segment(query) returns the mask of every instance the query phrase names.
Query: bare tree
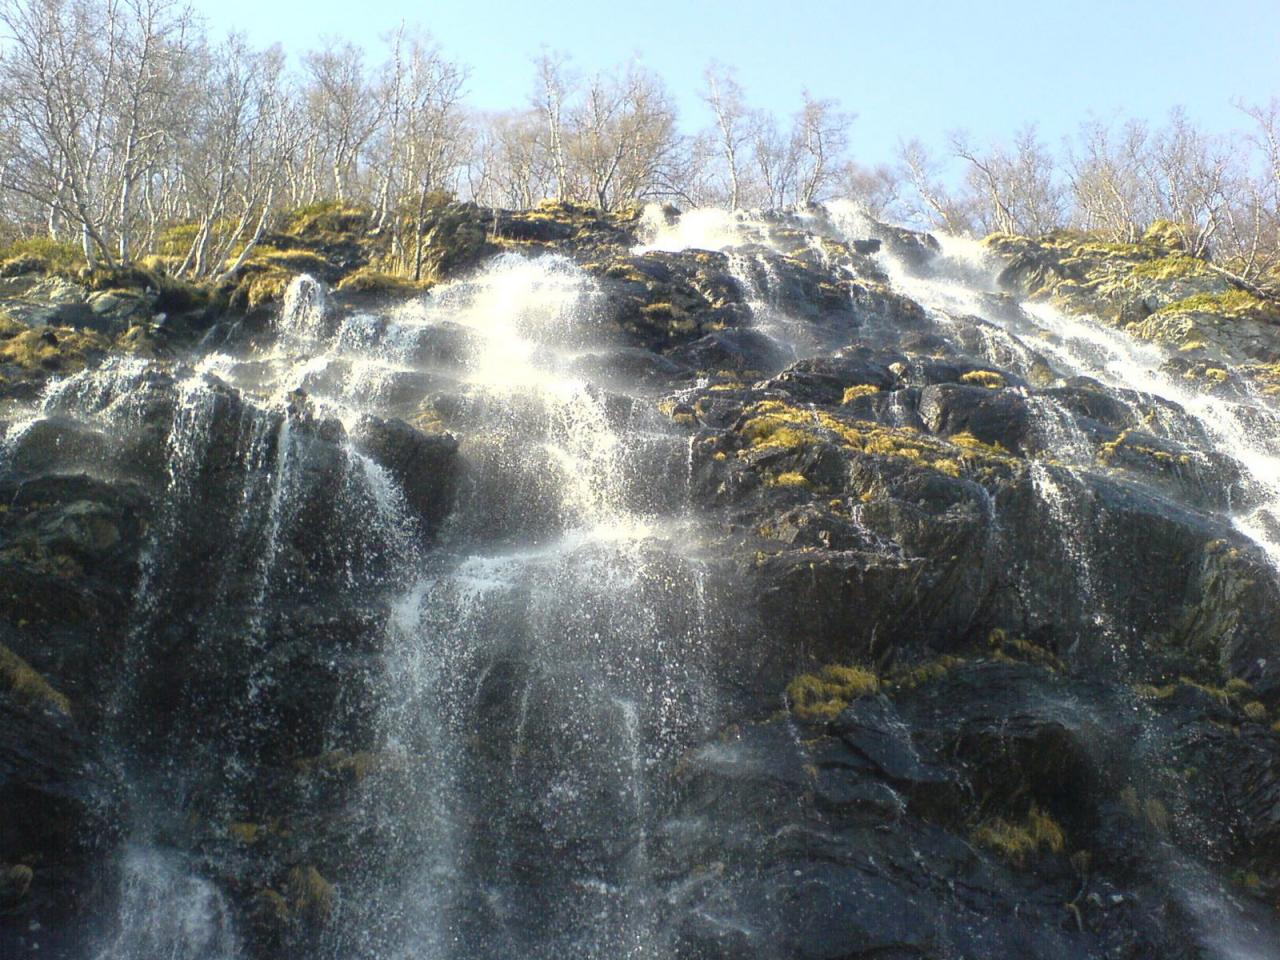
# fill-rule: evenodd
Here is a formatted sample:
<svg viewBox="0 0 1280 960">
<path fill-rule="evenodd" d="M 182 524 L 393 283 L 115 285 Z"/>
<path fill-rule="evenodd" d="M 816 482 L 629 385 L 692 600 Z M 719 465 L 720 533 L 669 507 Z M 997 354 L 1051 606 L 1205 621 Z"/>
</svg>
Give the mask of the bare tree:
<svg viewBox="0 0 1280 960">
<path fill-rule="evenodd" d="M 287 135 L 284 124 L 283 55 L 278 46 L 261 52 L 252 50 L 241 35 L 232 35 L 207 58 L 206 85 L 196 106 L 201 108 L 192 127 L 194 134 L 189 151 L 180 158 L 187 201 L 198 219 L 198 229 L 176 272 L 201 276 L 221 271 L 223 262 L 239 247 L 236 266 L 243 262 L 264 231 L 284 169 Z"/>
<path fill-rule="evenodd" d="M 906 216 L 903 193 L 903 178 L 901 170 L 886 164 L 868 168 L 850 160 L 841 167 L 834 187 L 842 197 L 854 201 L 871 217 L 881 220 L 902 218 Z"/>
<path fill-rule="evenodd" d="M 841 111 L 834 100 L 817 100 L 806 91 L 803 94 L 803 105 L 796 118 L 792 138 L 794 142 L 793 152 L 797 162 L 794 203 L 807 204 L 823 199 L 837 176 L 840 162 L 848 145 L 848 131 L 854 115 Z"/>
<path fill-rule="evenodd" d="M 753 157 L 762 187 L 762 199 L 768 207 L 775 208 L 785 206 L 792 197 L 798 174 L 799 160 L 797 149 L 798 145 L 794 137 L 783 135 L 778 129 L 776 121 L 771 115 L 759 114 L 752 126 L 752 143 Z"/>
<path fill-rule="evenodd" d="M 1156 209 L 1175 224 L 1180 233 L 1186 251 L 1193 256 L 1207 256 L 1212 238 L 1223 224 L 1232 156 L 1228 148 L 1195 127 L 1182 109 L 1174 109 L 1168 122 L 1151 140 L 1148 156 L 1140 169 Z"/>
<path fill-rule="evenodd" d="M 654 193 L 664 178 L 664 168 L 679 145 L 673 108 L 663 85 L 655 75 L 632 62 L 617 79 L 597 76 L 587 84 L 581 105 L 572 113 L 573 145 L 571 156 L 577 187 L 571 198 L 590 203 L 605 211 Z"/>
<path fill-rule="evenodd" d="M 1090 120 L 1082 124 L 1076 136 L 1076 144 L 1066 148 L 1066 168 L 1074 207 L 1072 221 L 1082 229 L 1100 232 L 1111 240 L 1132 242 L 1137 239 L 1149 218 L 1139 169 L 1148 136 L 1146 124 L 1131 122 L 1124 125 L 1117 143 L 1109 126 L 1097 120 Z"/>
<path fill-rule="evenodd" d="M 344 201 L 359 187 L 360 163 L 363 149 L 382 121 L 383 101 L 375 95 L 365 72 L 363 50 L 350 43 L 341 43 L 331 40 L 323 48 L 307 53 L 303 60 L 306 73 L 305 97 L 310 121 L 316 132 L 316 150 L 310 159 L 312 166 L 311 180 L 322 190 L 329 189 L 337 200 Z M 327 176 L 319 171 L 321 162 L 328 162 Z"/>
<path fill-rule="evenodd" d="M 134 218 L 136 190 L 164 136 L 173 133 L 175 80 L 189 51 L 190 10 L 166 0 L 10 0 L 0 8 L 0 23 L 7 33 L 8 55 L 0 63 L 0 77 L 9 92 L 12 111 L 10 133 L 17 160 L 10 167 L 9 188 L 48 209 L 50 225 L 64 220 L 78 231 L 87 262 L 127 260 L 131 253 L 130 233 Z"/>
<path fill-rule="evenodd" d="M 712 110 L 715 119 L 714 144 L 724 167 L 723 174 L 727 182 L 727 188 L 724 193 L 727 205 L 735 211 L 743 201 L 746 172 L 743 167 L 743 159 L 752 136 L 752 115 L 746 105 L 742 90 L 728 68 L 714 62 L 705 69 L 702 98 Z"/>
<path fill-rule="evenodd" d="M 939 227 L 953 234 L 968 233 L 972 228 L 972 216 L 970 210 L 945 187 L 940 178 L 940 163 L 919 140 L 911 140 L 899 144 L 898 153 L 904 176 L 918 198 L 918 205 L 909 208 L 916 220 Z"/>
<path fill-rule="evenodd" d="M 536 60 L 537 80 L 533 97 L 533 105 L 543 119 L 547 139 L 546 150 L 551 159 L 555 182 L 556 199 L 563 201 L 568 198 L 572 190 L 568 169 L 567 149 L 564 130 L 566 102 L 569 96 L 570 86 L 567 55 L 545 52 Z"/>
</svg>

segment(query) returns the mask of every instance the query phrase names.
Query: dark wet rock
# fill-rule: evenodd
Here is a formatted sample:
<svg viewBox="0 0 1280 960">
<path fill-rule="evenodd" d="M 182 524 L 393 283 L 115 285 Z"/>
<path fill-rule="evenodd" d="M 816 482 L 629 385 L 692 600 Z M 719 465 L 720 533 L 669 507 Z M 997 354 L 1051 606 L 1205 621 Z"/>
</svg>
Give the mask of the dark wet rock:
<svg viewBox="0 0 1280 960">
<path fill-rule="evenodd" d="M 77 944 L 91 928 L 92 919 L 110 903 L 112 880 L 97 869 L 120 839 L 120 811 L 116 787 L 97 753 L 94 741 L 84 735 L 72 718 L 73 705 L 41 677 L 20 676 L 31 667 L 0 644 L 0 832 L 0 951 L 7 956 L 26 956 L 38 949 L 51 956 Z M 10 632 L 0 626 L 0 637 Z"/>
<path fill-rule="evenodd" d="M 451 511 L 459 477 L 458 442 L 451 434 L 426 434 L 401 421 L 366 416 L 355 427 L 352 437 L 358 448 L 386 468 L 403 491 L 408 503 L 427 523 L 430 529 L 438 526 Z"/>
<path fill-rule="evenodd" d="M 1011 391 L 961 384 L 930 385 L 921 391 L 919 405 L 921 416 L 930 431 L 943 436 L 968 434 L 987 444 L 999 446 L 1009 451 L 1022 452 L 1026 450 L 1026 440 L 1031 428 L 1031 417 L 1023 397 Z"/>
<path fill-rule="evenodd" d="M 52 931 L 41 955 L 56 955 L 78 916 L 110 926 L 120 821 L 156 818 L 146 829 L 222 897 L 250 957 L 389 956 L 416 879 L 458 891 L 444 926 L 472 957 L 576 955 L 585 935 L 685 958 L 1193 958 L 1205 931 L 1197 904 L 1226 904 L 1265 934 L 1279 889 L 1280 587 L 1267 557 L 1234 527 L 1231 513 L 1263 502 L 1228 452 L 1176 403 L 1058 371 L 1015 297 L 981 295 L 954 318 L 929 311 L 890 288 L 876 259 L 893 255 L 921 274 L 955 279 L 934 238 L 873 223 L 847 244 L 820 209 L 741 218 L 750 242 L 733 252 L 640 253 L 641 216 L 553 204 L 520 213 L 436 202 L 424 223 L 422 285 L 334 299 L 341 347 L 278 390 L 280 356 L 263 354 L 272 303 L 299 270 L 334 283 L 374 269 L 386 251 L 366 212 L 331 205 L 288 220 L 220 297 L 252 316 L 209 315 L 139 273 L 60 286 L 19 265 L 0 279 L 0 300 L 26 303 L 0 331 L 6 426 L 34 416 L 37 391 L 126 347 L 160 360 L 108 367 L 50 394 L 31 424 L 6 435 L 0 467 L 0 642 L 33 673 L 0 697 L 0 952 L 24 955 L 32 917 Z M 478 270 L 489 255 L 509 253 L 572 259 L 607 320 L 582 343 L 538 342 L 532 362 L 571 371 L 563 395 L 491 390 L 469 366 L 482 340 L 460 323 L 404 323 L 380 305 Z M 1232 324 L 1181 299 L 1225 292 L 1153 238 L 1125 251 L 1051 238 L 992 242 L 1012 263 L 1004 279 L 1160 341 Z M 1257 352 L 1249 331 L 1210 337 L 1169 367 L 1192 388 L 1240 398 L 1270 374 L 1217 359 Z M 331 405 L 354 386 L 367 344 L 395 344 L 362 417 L 338 418 Z M 184 352 L 217 321 L 216 366 L 226 377 L 196 376 Z M 99 753 L 107 747 L 138 789 L 119 795 Z M 435 829 L 461 852 L 440 866 Z M 1273 430 L 1259 394 L 1256 430 Z"/>
<path fill-rule="evenodd" d="M 774 341 L 755 330 L 728 330 L 714 332 L 670 351 L 666 356 L 672 361 L 698 371 L 731 371 L 738 374 L 762 376 L 783 366 L 787 358 Z"/>
</svg>

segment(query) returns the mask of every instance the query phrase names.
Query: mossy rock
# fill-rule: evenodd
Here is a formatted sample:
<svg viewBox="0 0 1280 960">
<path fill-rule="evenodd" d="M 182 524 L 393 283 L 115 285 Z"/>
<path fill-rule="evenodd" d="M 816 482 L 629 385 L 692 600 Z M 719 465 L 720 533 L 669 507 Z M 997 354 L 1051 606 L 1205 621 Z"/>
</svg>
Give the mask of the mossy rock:
<svg viewBox="0 0 1280 960">
<path fill-rule="evenodd" d="M 1203 293 L 1193 295 L 1168 304 L 1156 312 L 1167 315 L 1184 314 L 1197 314 L 1232 319 L 1246 319 L 1269 323 L 1280 323 L 1280 302 L 1263 298 L 1242 289 L 1230 289 L 1221 293 Z"/>
<path fill-rule="evenodd" d="M 296 866 L 290 871 L 286 887 L 288 906 L 291 914 L 313 927 L 321 926 L 327 922 L 333 911 L 335 903 L 335 891 L 333 886 L 314 865 Z"/>
<path fill-rule="evenodd" d="M 383 294 L 399 296 L 412 296 L 430 289 L 433 285 L 431 281 L 416 282 L 409 278 L 381 272 L 369 267 L 364 267 L 344 277 L 337 285 L 336 289 L 345 292 L 372 294 Z"/>
<path fill-rule="evenodd" d="M 997 371 L 991 370 L 974 370 L 962 374 L 960 378 L 962 383 L 970 385 L 980 386 L 990 389 L 1002 389 L 1008 385 L 1004 375 Z"/>
<path fill-rule="evenodd" d="M 64 327 L 46 328 L 26 328 L 10 335 L 0 343 L 0 361 L 14 364 L 26 371 L 46 371 L 66 374 L 77 372 L 104 354 L 111 344 L 102 334 L 89 330 L 80 330 Z"/>
<path fill-rule="evenodd" d="M 781 401 L 761 401 L 746 410 L 737 431 L 747 444 L 747 450 L 797 450 L 823 442 L 834 442 L 866 455 L 887 458 L 938 471 L 948 476 L 957 478 L 979 469 L 1010 465 L 1014 459 L 1008 452 L 982 442 L 967 434 L 959 434 L 943 439 L 924 434 L 907 427 L 885 427 L 869 421 L 841 418 L 825 411 L 791 406 Z"/>
<path fill-rule="evenodd" d="M 283 216 L 282 232 L 291 236 L 315 240 L 330 239 L 368 232 L 373 213 L 365 207 L 334 200 L 317 203 L 294 209 Z"/>
<path fill-rule="evenodd" d="M 0 688 L 14 697 L 19 703 L 30 706 L 40 706 L 68 716 L 71 711 L 70 700 L 58 691 L 38 672 L 24 660 L 0 643 Z"/>
<path fill-rule="evenodd" d="M 1042 853 L 1061 854 L 1066 848 L 1066 835 L 1060 824 L 1051 816 L 1032 803 L 1025 817 L 1015 820 L 993 817 L 976 828 L 972 835 L 975 843 L 995 851 L 1015 865 L 1024 866 L 1032 856 Z"/>
<path fill-rule="evenodd" d="M 880 690 L 880 680 L 874 672 L 864 667 L 830 664 L 823 667 L 816 673 L 808 673 L 797 676 L 787 686 L 787 699 L 792 711 L 798 718 L 809 721 L 830 721 L 840 714 L 853 700 Z"/>
</svg>

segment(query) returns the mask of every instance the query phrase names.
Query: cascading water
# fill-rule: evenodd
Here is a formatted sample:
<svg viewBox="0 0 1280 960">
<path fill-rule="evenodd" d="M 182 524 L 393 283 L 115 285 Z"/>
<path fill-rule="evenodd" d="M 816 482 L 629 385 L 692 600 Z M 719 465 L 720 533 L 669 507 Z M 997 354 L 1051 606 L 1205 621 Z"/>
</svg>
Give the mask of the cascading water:
<svg viewBox="0 0 1280 960">
<path fill-rule="evenodd" d="M 887 251 L 881 258 L 895 286 L 943 318 L 981 316 L 1020 344 L 1033 343 L 1065 377 L 1089 376 L 1119 391 L 1132 392 L 1136 420 L 1150 419 L 1145 407 L 1155 404 L 1157 413 L 1185 412 L 1186 416 L 1160 418 L 1170 437 L 1201 453 L 1205 446 L 1238 462 L 1243 472 L 1242 508 L 1231 513 L 1235 526 L 1265 549 L 1280 570 L 1280 529 L 1272 519 L 1280 515 L 1280 453 L 1276 447 L 1280 429 L 1280 415 L 1262 398 L 1231 399 L 1195 391 L 1163 369 L 1170 355 L 1156 345 L 1146 344 L 1095 319 L 1072 316 L 1046 303 L 1024 302 L 1015 310 L 1002 309 L 995 277 L 998 269 L 990 254 L 976 241 L 939 234 L 940 254 L 921 274 Z M 1081 445 L 1069 411 L 1053 413 L 1050 428 L 1058 434 L 1050 439 L 1055 456 L 1076 470 L 1094 466 L 1091 445 Z M 865 236 L 868 222 L 853 204 L 839 203 L 829 206 L 833 223 L 846 237 Z M 988 342 L 988 359 L 1019 369 Z M 1024 345 L 1019 352 L 1030 355 Z"/>
<path fill-rule="evenodd" d="M 109 366 L 55 386 L 33 424 L 58 412 L 124 440 L 132 406 L 147 399 L 173 407 L 164 437 L 143 439 L 168 478 L 143 558 L 131 640 L 115 702 L 112 740 L 137 745 L 134 704 L 157 695 L 156 682 L 181 686 L 221 728 L 209 753 L 180 716 L 169 729 L 148 732 L 151 755 L 118 757 L 126 780 L 161 797 L 201 793 L 210 822 L 244 816 L 254 777 L 239 764 L 266 748 L 254 740 L 273 707 L 278 638 L 294 618 L 383 596 L 378 657 L 367 666 L 375 769 L 353 803 L 353 828 L 365 838 L 367 863 L 344 882 L 328 953 L 342 957 L 656 956 L 650 840 L 658 809 L 653 771 L 716 718 L 705 656 L 719 616 L 681 488 L 665 491 L 653 481 L 686 456 L 686 443 L 657 412 L 582 378 L 583 361 L 613 348 L 602 297 L 590 279 L 566 259 L 507 256 L 478 274 L 386 315 L 352 314 L 330 333 L 324 290 L 307 277 L 291 284 L 276 326 L 281 334 L 269 352 L 205 355 L 198 369 L 152 383 L 143 364 Z M 227 916 L 163 845 L 163 804 L 152 800 L 124 865 L 121 916 L 103 957 L 219 957 L 236 952 Z M 369 413 L 411 414 L 462 428 L 470 472 L 459 513 L 430 563 L 422 559 L 396 483 L 348 440 Z M 200 673 L 186 680 L 164 674 L 164 644 L 199 643 L 211 659 L 246 663 L 239 687 L 200 691 Z M 189 884 L 191 909 L 175 919 L 146 904 L 148 889 Z M 344 594 L 310 598 L 308 582 L 318 565 Z M 429 408 L 406 409 L 404 383 L 435 398 Z M 498 731 L 480 751 L 472 738 L 478 727 Z M 212 526 L 191 523 L 201 510 L 217 516 Z"/>
<path fill-rule="evenodd" d="M 977 246 L 946 238 L 923 273 L 885 251 L 851 254 L 870 229 L 847 207 L 787 216 L 696 211 L 671 222 L 654 207 L 609 269 L 629 276 L 627 255 L 718 289 L 715 322 L 662 346 L 674 357 L 738 324 L 770 347 L 729 370 L 692 360 L 655 386 L 634 368 L 636 348 L 614 316 L 619 291 L 565 256 L 503 254 L 399 307 L 352 307 L 307 276 L 293 281 L 270 331 L 244 328 L 187 362 L 118 359 L 56 382 L 6 427 L 0 458 L 21 481 L 51 471 L 125 489 L 123 515 L 150 498 L 147 520 L 125 530 L 141 545 L 120 648 L 100 651 L 103 716 L 92 718 L 132 813 L 111 881 L 117 917 L 76 960 L 237 960 L 247 955 L 446 960 L 894 955 L 972 956 L 975 942 L 1005 956 L 1029 936 L 1022 920 L 988 916 L 1001 897 L 1025 898 L 1045 958 L 1112 950 L 1084 928 L 1132 905 L 1105 880 L 1064 914 L 1059 891 L 1089 884 L 1067 846 L 1042 878 L 982 850 L 977 829 L 1025 812 L 1026 782 L 995 806 L 1018 750 L 1049 750 L 1050 796 L 1066 809 L 1089 788 L 1073 765 L 1092 750 L 1110 777 L 1122 726 L 1144 708 L 1067 674 L 1074 632 L 1133 642 L 1133 615 L 1106 591 L 1097 543 L 1111 535 L 1096 433 L 1072 405 L 1072 376 L 1096 377 L 1131 421 L 1187 450 L 1185 488 L 1226 461 L 1240 462 L 1224 489 L 1193 492 L 1266 546 L 1280 494 L 1267 470 L 1275 457 L 1271 412 L 1191 393 L 1159 371 L 1162 356 L 1098 325 L 994 294 L 994 271 Z M 921 396 L 938 382 L 905 379 L 940 336 L 1043 389 L 1024 389 L 1025 450 L 994 465 L 933 461 Z M 1236 904 L 1224 881 L 1167 842 L 1135 858 L 1168 872 L 1151 882 L 1221 960 L 1268 956 L 1265 918 Z M 1013 555 L 1019 582 L 997 569 L 991 598 L 1034 594 L 1050 617 L 1085 617 L 1055 636 L 1056 656 L 1019 637 L 1038 659 L 939 657 L 903 675 L 892 646 L 929 659 L 972 640 L 1005 648 L 964 594 L 989 588 L 963 565 L 1000 567 Z M 829 663 L 856 678 L 855 659 L 880 695 L 821 703 L 833 723 L 806 721 L 788 682 Z M 804 412 L 823 441 L 754 445 L 748 411 L 764 402 Z M 925 308 L 858 312 L 886 292 L 884 278 Z M 1156 757 L 1174 734 L 1151 721 L 1143 758 Z M 842 618 L 829 612 L 849 594 L 861 605 Z M 854 450 L 873 423 L 882 448 Z M 1072 844 L 1094 826 L 1068 823 Z"/>
<path fill-rule="evenodd" d="M 1114 329 L 1095 318 L 1072 316 L 1047 303 L 1023 302 L 1011 308 L 997 287 L 998 265 L 978 242 L 939 234 L 939 252 L 924 270 L 914 269 L 888 249 L 879 257 L 894 286 L 930 310 L 943 327 L 978 327 L 981 356 L 1030 378 L 1043 373 L 1037 350 L 1047 357 L 1058 377 L 1088 376 L 1110 387 L 1132 411 L 1134 421 L 1185 445 L 1197 461 L 1238 464 L 1241 478 L 1226 485 L 1240 487 L 1234 498 L 1243 505 L 1233 510 L 1230 496 L 1224 505 L 1229 520 L 1264 551 L 1280 574 L 1280 529 L 1273 518 L 1280 516 L 1280 416 L 1263 397 L 1224 398 L 1193 390 L 1165 371 L 1169 353 Z M 1113 632 L 1115 621 L 1095 587 L 1083 525 L 1089 522 L 1089 487 L 1080 481 L 1085 472 L 1098 469 L 1094 443 L 1090 442 L 1071 411 L 1046 393 L 1027 398 L 1045 453 L 1030 466 L 1033 486 L 1065 552 L 1077 588 L 1092 600 L 1096 626 L 1104 632 Z M 1173 897 L 1195 920 L 1204 954 L 1217 960 L 1259 960 L 1275 956 L 1274 925 L 1264 912 L 1234 895 L 1220 878 L 1171 849 L 1165 852 Z M 850 240 L 868 234 L 868 219 L 851 203 L 834 203 L 827 211 L 839 234 Z"/>
<path fill-rule="evenodd" d="M 775 294 L 778 282 L 774 266 L 764 254 L 777 254 L 777 248 L 771 239 L 769 223 L 752 212 L 705 209 L 689 211 L 673 223 L 667 223 L 658 207 L 648 206 L 642 219 L 643 242 L 635 249 L 637 253 L 660 252 L 679 253 L 690 249 L 724 253 L 727 259 L 728 272 L 740 288 L 751 319 L 751 328 L 763 335 L 778 348 L 780 356 L 791 360 L 812 355 L 821 349 L 819 340 L 807 324 L 788 315 L 778 304 Z"/>
<path fill-rule="evenodd" d="M 463 509 L 445 558 L 401 600 L 398 611 L 399 640 L 388 649 L 383 731 L 387 749 L 422 769 L 406 783 L 415 820 L 436 825 L 409 866 L 368 901 L 383 911 L 388 900 L 410 906 L 375 952 L 381 956 L 649 956 L 654 948 L 646 832 L 650 770 L 714 717 L 701 658 L 708 632 L 701 562 L 688 551 L 690 527 L 679 515 L 656 513 L 643 493 L 646 451 L 683 445 L 655 417 L 628 410 L 629 398 L 604 394 L 574 373 L 576 354 L 605 338 L 598 292 L 577 268 L 560 259 L 505 257 L 474 278 L 400 311 L 382 341 L 415 344 L 449 326 L 466 340 L 455 374 L 454 421 L 467 424 L 464 450 L 475 469 L 469 509 Z M 496 730 L 482 751 L 468 743 L 473 729 Z M 635 812 L 622 823 L 609 816 L 613 808 Z M 406 795 L 383 798 L 403 810 Z M 469 944 L 461 955 L 448 945 Z"/>
</svg>

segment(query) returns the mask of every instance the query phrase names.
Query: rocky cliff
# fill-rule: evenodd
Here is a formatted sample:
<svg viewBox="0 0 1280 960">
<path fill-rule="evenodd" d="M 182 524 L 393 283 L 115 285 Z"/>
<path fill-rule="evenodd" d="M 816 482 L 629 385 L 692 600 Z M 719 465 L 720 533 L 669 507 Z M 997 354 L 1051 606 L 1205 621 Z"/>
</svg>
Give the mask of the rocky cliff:
<svg viewBox="0 0 1280 960">
<path fill-rule="evenodd" d="M 293 219 L 239 275 L 212 290 L 172 282 L 160 262 L 109 276 L 63 274 L 30 257 L 0 268 L 0 949 L 7 956 L 92 957 L 1229 958 L 1280 956 L 1280 372 L 1280 310 L 1210 264 L 1180 255 L 1158 226 L 1136 245 L 1103 244 L 1084 236 L 937 238 L 869 221 L 841 204 L 776 215 L 650 209 L 610 215 L 557 204 L 517 213 L 454 203 L 431 214 L 421 282 L 388 279 L 364 214 L 333 208 Z"/>
</svg>

